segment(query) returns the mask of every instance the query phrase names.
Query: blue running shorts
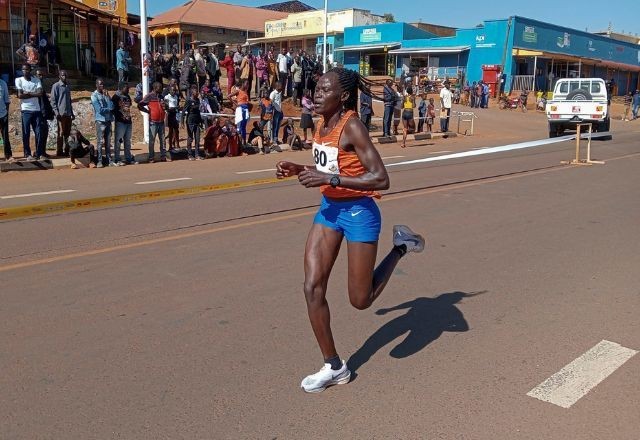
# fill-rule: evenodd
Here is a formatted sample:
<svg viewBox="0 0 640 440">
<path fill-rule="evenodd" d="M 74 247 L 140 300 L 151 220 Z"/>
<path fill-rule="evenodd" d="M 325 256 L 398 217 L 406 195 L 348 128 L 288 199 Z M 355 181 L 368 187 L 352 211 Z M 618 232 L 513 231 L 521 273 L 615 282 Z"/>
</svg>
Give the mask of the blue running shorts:
<svg viewBox="0 0 640 440">
<path fill-rule="evenodd" d="M 314 224 L 319 224 L 342 233 L 349 242 L 374 242 L 378 241 L 381 228 L 381 215 L 376 203 L 371 197 L 364 197 L 353 200 L 339 201 L 335 199 L 329 199 L 323 196 L 320 207 L 314 219 Z"/>
</svg>

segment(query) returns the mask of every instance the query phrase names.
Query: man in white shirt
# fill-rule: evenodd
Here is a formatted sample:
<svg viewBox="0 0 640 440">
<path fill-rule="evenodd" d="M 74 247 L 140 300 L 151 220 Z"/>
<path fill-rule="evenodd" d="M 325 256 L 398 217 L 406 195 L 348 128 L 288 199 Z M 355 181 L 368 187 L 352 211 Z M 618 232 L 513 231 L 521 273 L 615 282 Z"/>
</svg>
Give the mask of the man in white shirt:
<svg viewBox="0 0 640 440">
<path fill-rule="evenodd" d="M 287 90 L 288 77 L 289 77 L 288 59 L 285 48 L 282 48 L 281 51 L 276 60 L 278 67 L 279 74 L 278 75 L 278 79 L 282 86 L 283 91 Z"/>
<path fill-rule="evenodd" d="M 445 81 L 444 86 L 441 91 L 440 94 L 441 111 L 440 118 L 441 132 L 445 133 L 448 132 L 449 122 L 452 104 L 452 94 L 450 90 L 450 83 L 447 81 Z"/>
<path fill-rule="evenodd" d="M 276 145 L 279 143 L 278 139 L 278 135 L 280 128 L 281 122 L 283 117 L 282 106 L 282 94 L 283 86 L 281 82 L 277 82 L 274 90 L 270 94 L 269 98 L 271 101 L 274 110 L 273 115 L 272 121 L 273 125 L 272 130 L 273 131 L 272 138 L 273 144 Z"/>
<path fill-rule="evenodd" d="M 31 161 L 35 160 L 31 153 L 30 144 L 30 129 L 33 130 L 35 136 L 36 156 L 41 160 L 47 159 L 44 147 L 45 143 L 40 141 L 40 124 L 45 123 L 42 119 L 42 115 L 39 100 L 43 93 L 42 85 L 39 79 L 31 76 L 31 66 L 27 64 L 22 65 L 23 76 L 15 79 L 15 87 L 17 92 L 17 96 L 20 100 L 22 117 L 22 138 L 24 155 L 27 160 Z"/>
</svg>

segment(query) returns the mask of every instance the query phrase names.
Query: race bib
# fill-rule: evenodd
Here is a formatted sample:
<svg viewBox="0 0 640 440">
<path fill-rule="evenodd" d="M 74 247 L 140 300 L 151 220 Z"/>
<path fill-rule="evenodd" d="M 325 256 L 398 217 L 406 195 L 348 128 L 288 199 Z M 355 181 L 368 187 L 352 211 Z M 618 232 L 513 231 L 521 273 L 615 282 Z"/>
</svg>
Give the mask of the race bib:
<svg viewBox="0 0 640 440">
<path fill-rule="evenodd" d="M 313 157 L 316 168 L 319 171 L 330 174 L 340 174 L 340 170 L 338 164 L 338 148 L 314 142 L 313 145 Z"/>
</svg>

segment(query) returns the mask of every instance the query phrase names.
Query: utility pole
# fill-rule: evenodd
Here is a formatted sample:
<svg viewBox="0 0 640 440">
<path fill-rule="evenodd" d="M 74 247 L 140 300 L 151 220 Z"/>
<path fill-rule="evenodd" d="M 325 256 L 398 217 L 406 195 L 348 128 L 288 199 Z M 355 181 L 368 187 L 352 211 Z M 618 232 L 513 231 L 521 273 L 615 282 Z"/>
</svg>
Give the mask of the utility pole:
<svg viewBox="0 0 640 440">
<path fill-rule="evenodd" d="M 148 28 L 147 23 L 146 0 L 140 0 L 141 35 L 141 62 L 142 82 L 143 96 L 146 96 L 149 92 L 149 76 L 151 72 L 148 71 L 148 67 L 145 62 L 148 45 Z M 149 115 L 143 112 L 144 139 L 145 143 L 149 143 Z"/>
</svg>

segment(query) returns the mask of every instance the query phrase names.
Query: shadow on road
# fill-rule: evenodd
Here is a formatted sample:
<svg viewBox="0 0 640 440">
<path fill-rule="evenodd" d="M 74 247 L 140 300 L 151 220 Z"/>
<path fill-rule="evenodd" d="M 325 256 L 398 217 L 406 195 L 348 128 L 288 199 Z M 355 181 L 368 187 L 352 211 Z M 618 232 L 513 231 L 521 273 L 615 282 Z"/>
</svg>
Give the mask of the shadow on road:
<svg viewBox="0 0 640 440">
<path fill-rule="evenodd" d="M 375 353 L 401 336 L 408 333 L 404 339 L 390 351 L 390 355 L 395 358 L 403 358 L 413 355 L 441 336 L 443 332 L 463 332 L 468 331 L 469 327 L 462 313 L 455 305 L 463 299 L 486 293 L 486 291 L 473 292 L 469 293 L 457 291 L 442 294 L 435 298 L 421 297 L 390 308 L 377 310 L 376 314 L 381 315 L 398 310 L 407 309 L 405 314 L 389 321 L 367 339 L 360 349 L 351 356 L 347 363 L 352 373 L 352 378 L 356 379 L 354 373 L 372 357 Z"/>
</svg>

